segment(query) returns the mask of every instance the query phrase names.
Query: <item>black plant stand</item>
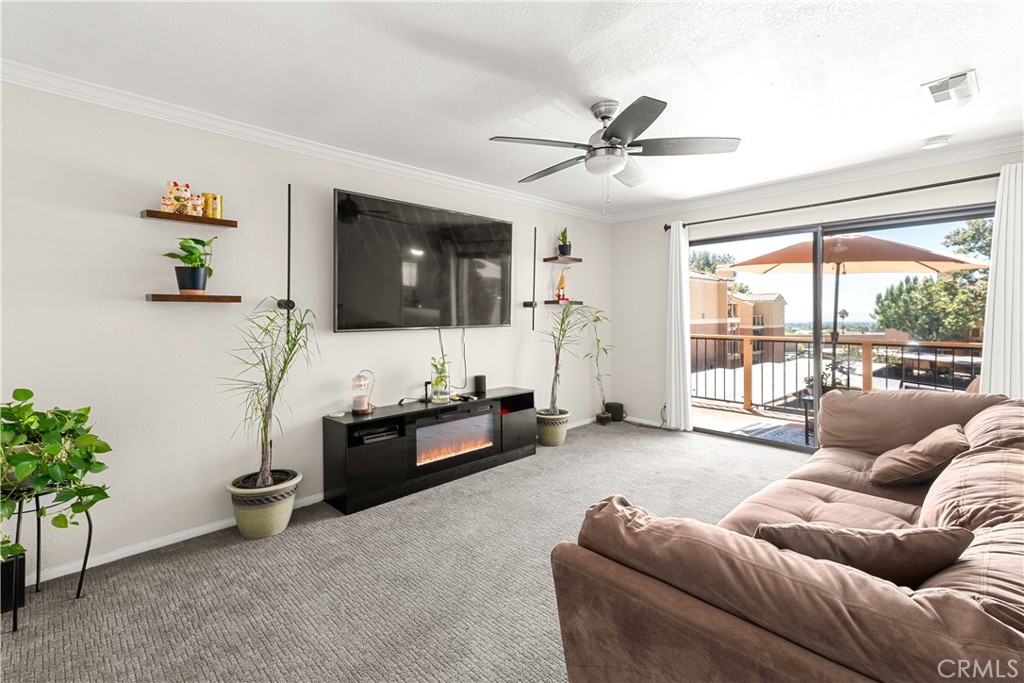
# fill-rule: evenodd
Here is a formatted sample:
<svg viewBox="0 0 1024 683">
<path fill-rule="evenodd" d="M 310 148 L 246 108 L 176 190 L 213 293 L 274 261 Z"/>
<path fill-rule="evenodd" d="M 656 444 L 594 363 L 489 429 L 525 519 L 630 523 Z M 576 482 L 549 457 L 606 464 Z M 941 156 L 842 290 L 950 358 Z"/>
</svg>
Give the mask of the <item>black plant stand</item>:
<svg viewBox="0 0 1024 683">
<path fill-rule="evenodd" d="M 39 498 L 56 492 L 44 490 L 33 495 L 36 517 L 36 575 L 35 592 L 40 592 L 41 576 L 41 537 L 42 517 L 38 514 L 40 509 Z M 88 528 L 87 535 L 87 541 L 76 593 L 76 599 L 81 597 L 84 579 L 90 554 L 93 529 L 90 512 L 86 509 L 85 514 Z M 24 499 L 18 501 L 15 543 L 20 543 Z M 18 606 L 16 598 L 12 604 L 12 632 L 16 632 L 18 628 Z M 16 596 L 16 586 L 14 592 Z"/>
</svg>

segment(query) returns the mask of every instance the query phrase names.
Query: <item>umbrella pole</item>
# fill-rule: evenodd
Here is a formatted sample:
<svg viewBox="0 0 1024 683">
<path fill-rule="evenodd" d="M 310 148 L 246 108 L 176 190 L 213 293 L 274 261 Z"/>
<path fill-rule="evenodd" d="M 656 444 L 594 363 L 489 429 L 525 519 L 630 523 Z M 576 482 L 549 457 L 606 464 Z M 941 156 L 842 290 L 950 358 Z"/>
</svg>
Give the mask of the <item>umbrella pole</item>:
<svg viewBox="0 0 1024 683">
<path fill-rule="evenodd" d="M 836 267 L 834 297 L 833 324 L 831 332 L 832 358 L 832 379 L 831 386 L 834 390 L 837 384 L 837 375 L 838 365 L 837 361 L 838 329 L 838 312 L 839 282 L 841 271 L 841 263 L 837 263 Z"/>
</svg>

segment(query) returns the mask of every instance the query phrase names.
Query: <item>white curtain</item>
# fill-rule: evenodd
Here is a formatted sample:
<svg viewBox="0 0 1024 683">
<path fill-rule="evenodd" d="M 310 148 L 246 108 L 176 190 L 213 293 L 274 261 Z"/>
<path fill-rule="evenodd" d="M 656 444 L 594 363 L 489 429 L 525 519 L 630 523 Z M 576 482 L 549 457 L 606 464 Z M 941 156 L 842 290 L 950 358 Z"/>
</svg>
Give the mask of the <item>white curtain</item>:
<svg viewBox="0 0 1024 683">
<path fill-rule="evenodd" d="M 670 241 L 667 324 L 667 378 L 666 423 L 669 428 L 692 431 L 690 384 L 691 355 L 689 325 L 690 293 L 689 270 L 689 248 L 687 227 L 680 221 L 673 221 L 670 226 Z"/>
<path fill-rule="evenodd" d="M 1024 396 L 1024 275 L 1024 212 L 1021 207 L 1024 200 L 1024 164 L 1018 163 L 1003 166 L 999 179 L 992 238 L 991 263 L 985 317 L 982 360 L 981 392 L 1000 393 L 1017 398 Z"/>
</svg>

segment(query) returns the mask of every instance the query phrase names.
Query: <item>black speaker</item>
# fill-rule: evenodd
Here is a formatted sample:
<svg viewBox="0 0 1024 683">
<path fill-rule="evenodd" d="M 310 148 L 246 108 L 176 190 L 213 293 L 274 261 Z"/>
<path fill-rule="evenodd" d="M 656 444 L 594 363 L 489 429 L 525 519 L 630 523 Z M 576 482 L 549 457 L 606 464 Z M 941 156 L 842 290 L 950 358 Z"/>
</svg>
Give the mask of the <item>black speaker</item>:
<svg viewBox="0 0 1024 683">
<path fill-rule="evenodd" d="M 483 396 L 487 392 L 486 381 L 486 375 L 475 375 L 474 378 L 474 393 L 479 396 Z"/>
<path fill-rule="evenodd" d="M 611 421 L 623 421 L 625 414 L 624 408 L 622 403 L 614 402 L 607 402 L 605 405 L 607 410 L 611 415 Z"/>
</svg>

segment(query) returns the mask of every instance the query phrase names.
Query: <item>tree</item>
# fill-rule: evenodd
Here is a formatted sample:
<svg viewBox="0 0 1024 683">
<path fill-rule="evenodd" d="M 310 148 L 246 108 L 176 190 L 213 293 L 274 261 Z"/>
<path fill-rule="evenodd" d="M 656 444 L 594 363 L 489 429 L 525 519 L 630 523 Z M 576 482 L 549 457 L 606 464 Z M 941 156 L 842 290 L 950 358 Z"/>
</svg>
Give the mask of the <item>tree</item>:
<svg viewBox="0 0 1024 683">
<path fill-rule="evenodd" d="M 691 251 L 689 258 L 689 266 L 691 270 L 713 274 L 718 266 L 735 263 L 734 257 L 728 254 L 721 254 L 703 250 Z"/>
<path fill-rule="evenodd" d="M 908 332 L 913 339 L 920 341 L 944 341 L 958 338 L 977 321 L 978 313 L 973 302 L 973 292 L 950 278 L 931 279 L 907 276 L 902 282 L 887 288 L 885 292 L 877 295 L 873 317 L 881 328 L 893 328 Z"/>
<path fill-rule="evenodd" d="M 955 229 L 946 235 L 943 244 L 957 253 L 967 255 L 985 261 L 991 261 L 992 219 L 976 219 L 967 221 L 965 227 Z M 983 310 L 987 293 L 989 273 L 989 269 L 983 269 L 956 271 L 950 274 L 951 278 L 963 286 L 972 289 L 976 308 Z"/>
<path fill-rule="evenodd" d="M 838 316 L 842 322 L 842 330 L 845 334 L 846 329 L 845 320 L 849 315 L 848 311 L 844 308 L 838 311 Z"/>
<path fill-rule="evenodd" d="M 750 286 L 742 282 L 734 281 L 731 288 L 734 292 L 745 293 L 751 293 L 751 289 Z"/>
<path fill-rule="evenodd" d="M 988 285 L 988 269 L 955 271 L 935 278 L 907 278 L 902 282 L 887 288 L 885 292 L 876 296 L 875 312 L 872 316 L 880 328 L 893 328 L 908 332 L 915 339 L 921 341 L 947 341 L 961 338 L 966 330 L 982 319 Z M 986 261 L 990 260 L 992 219 L 973 219 L 946 234 L 943 245 L 959 253 Z"/>
</svg>

